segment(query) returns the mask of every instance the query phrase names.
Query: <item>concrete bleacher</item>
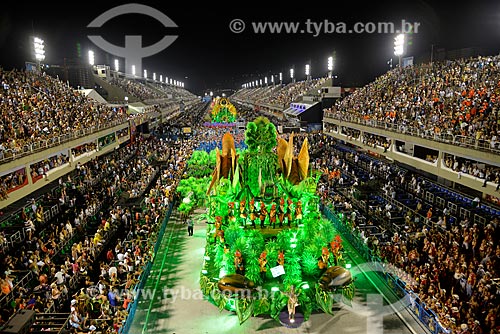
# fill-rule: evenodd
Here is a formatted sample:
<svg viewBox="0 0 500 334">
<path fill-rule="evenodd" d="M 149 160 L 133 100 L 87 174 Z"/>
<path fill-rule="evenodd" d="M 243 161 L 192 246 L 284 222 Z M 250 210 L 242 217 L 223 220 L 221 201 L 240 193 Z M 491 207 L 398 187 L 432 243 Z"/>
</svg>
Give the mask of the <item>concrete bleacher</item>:
<svg viewBox="0 0 500 334">
<path fill-rule="evenodd" d="M 139 99 L 133 96 L 128 93 L 123 89 L 115 85 L 112 85 L 111 83 L 96 75 L 94 77 L 96 84 L 102 87 L 107 91 L 108 95 L 108 102 L 116 102 L 120 101 L 123 102 L 127 101 L 131 103 L 140 101 Z M 124 98 L 127 97 L 127 99 Z"/>
</svg>

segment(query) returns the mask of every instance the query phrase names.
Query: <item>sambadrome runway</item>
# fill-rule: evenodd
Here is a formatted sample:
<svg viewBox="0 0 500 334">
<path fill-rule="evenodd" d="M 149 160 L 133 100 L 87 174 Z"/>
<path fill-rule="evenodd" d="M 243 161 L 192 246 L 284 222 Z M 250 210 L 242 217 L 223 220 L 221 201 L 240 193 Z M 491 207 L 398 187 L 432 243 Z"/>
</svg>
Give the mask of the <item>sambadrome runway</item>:
<svg viewBox="0 0 500 334">
<path fill-rule="evenodd" d="M 129 333 L 134 334 L 226 334 L 260 333 L 264 334 L 291 333 L 379 334 L 405 334 L 410 333 L 419 334 L 427 332 L 411 315 L 407 308 L 394 313 L 388 304 L 399 300 L 374 273 L 356 274 L 355 279 L 356 293 L 351 306 L 335 304 L 334 316 L 323 313 L 313 313 L 308 321 L 303 323 L 299 328 L 294 329 L 283 327 L 280 323 L 269 317 L 252 317 L 240 326 L 237 315 L 233 312 L 225 310 L 220 311 L 217 307 L 205 299 L 200 289 L 199 281 L 206 238 L 206 223 L 195 223 L 194 236 L 188 236 L 187 227 L 180 222 L 175 211 L 170 220 L 139 303 Z M 347 241 L 345 243 L 346 254 L 355 266 L 364 262 Z M 198 210 L 195 214 L 200 214 L 203 210 Z M 367 301 L 374 305 L 370 306 Z M 381 302 L 384 306 L 380 307 Z"/>
</svg>

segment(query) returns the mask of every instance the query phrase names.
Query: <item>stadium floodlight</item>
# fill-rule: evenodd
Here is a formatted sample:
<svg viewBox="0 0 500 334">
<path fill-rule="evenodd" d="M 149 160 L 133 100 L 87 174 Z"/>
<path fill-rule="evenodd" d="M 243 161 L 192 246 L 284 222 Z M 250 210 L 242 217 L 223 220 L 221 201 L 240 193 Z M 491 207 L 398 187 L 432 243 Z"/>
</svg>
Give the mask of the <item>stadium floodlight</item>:
<svg viewBox="0 0 500 334">
<path fill-rule="evenodd" d="M 281 71 L 279 74 L 279 80 L 281 84 L 283 80 L 283 76 Z"/>
<path fill-rule="evenodd" d="M 92 66 L 95 64 L 95 55 L 93 51 L 91 50 L 89 50 L 88 53 L 89 64 Z"/>
<path fill-rule="evenodd" d="M 163 77 L 164 76 L 160 75 L 159 80 L 161 82 L 163 82 Z"/>
<path fill-rule="evenodd" d="M 274 75 L 272 75 L 271 78 L 271 82 L 274 86 Z"/>
<path fill-rule="evenodd" d="M 305 66 L 305 75 L 308 76 L 310 75 L 310 66 L 311 65 L 307 64 Z"/>
<path fill-rule="evenodd" d="M 184 88 L 184 83 L 183 81 L 181 87 Z"/>
<path fill-rule="evenodd" d="M 404 53 L 404 49 L 405 35 L 403 34 L 399 34 L 395 37 L 394 44 L 394 55 L 399 57 L 403 55 Z"/>
<path fill-rule="evenodd" d="M 168 84 L 169 83 L 169 79 L 166 75 L 165 79 L 165 83 Z"/>
<path fill-rule="evenodd" d="M 115 70 L 117 72 L 119 72 L 119 60 L 117 59 L 114 60 Z"/>
<path fill-rule="evenodd" d="M 261 87 L 262 85 L 262 79 L 259 79 L 260 85 Z"/>
<path fill-rule="evenodd" d="M 34 53 L 35 59 L 39 62 L 44 60 L 45 59 L 44 40 L 38 37 L 34 37 L 33 40 L 34 49 Z"/>
<path fill-rule="evenodd" d="M 148 79 L 147 78 L 147 70 L 145 69 L 143 70 L 144 78 Z"/>
<path fill-rule="evenodd" d="M 153 81 L 156 81 L 156 73 L 153 73 Z"/>
<path fill-rule="evenodd" d="M 401 58 L 404 53 L 405 34 L 399 34 L 395 37 L 394 44 L 394 55 L 399 57 L 399 67 L 401 71 Z"/>
<path fill-rule="evenodd" d="M 210 96 L 212 97 L 213 96 L 213 92 L 211 90 L 210 92 Z"/>
<path fill-rule="evenodd" d="M 266 86 L 268 82 L 267 75 L 264 79 L 264 82 Z"/>
<path fill-rule="evenodd" d="M 294 70 L 292 67 L 290 70 L 290 78 L 292 78 L 293 80 L 294 76 Z"/>
<path fill-rule="evenodd" d="M 173 81 L 171 77 L 169 81 L 170 85 L 174 84 L 173 83 Z"/>
<path fill-rule="evenodd" d="M 136 69 L 135 65 L 132 65 L 131 70 L 133 76 L 136 76 Z"/>
<path fill-rule="evenodd" d="M 332 71 L 333 69 L 333 56 L 329 56 L 331 57 L 328 57 L 327 65 L 328 71 Z"/>
</svg>

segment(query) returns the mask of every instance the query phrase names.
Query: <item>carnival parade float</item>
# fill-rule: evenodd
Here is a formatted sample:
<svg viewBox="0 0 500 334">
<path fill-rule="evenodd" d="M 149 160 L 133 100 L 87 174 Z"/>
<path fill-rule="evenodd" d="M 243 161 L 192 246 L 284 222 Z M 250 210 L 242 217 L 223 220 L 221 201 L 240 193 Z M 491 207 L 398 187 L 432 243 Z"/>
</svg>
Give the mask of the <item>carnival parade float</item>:
<svg viewBox="0 0 500 334">
<path fill-rule="evenodd" d="M 212 123 L 234 123 L 237 118 L 237 113 L 236 109 L 234 105 L 230 103 L 228 99 L 224 97 L 218 97 L 213 100 L 211 107 L 211 112 L 210 110 L 211 118 Z"/>
<path fill-rule="evenodd" d="M 206 206 L 206 213 L 203 218 L 207 223 L 206 243 L 203 266 L 200 270 L 200 287 L 206 298 L 221 310 L 235 311 L 241 324 L 250 317 L 268 315 L 288 327 L 297 327 L 315 312 L 333 313 L 333 303 L 338 302 L 349 304 L 354 295 L 354 284 L 351 273 L 345 266 L 341 236 L 337 235 L 331 223 L 322 217 L 319 208 L 319 197 L 315 191 L 321 172 L 311 170 L 309 164 L 309 150 L 307 138 L 304 139 L 299 151 L 295 154 L 293 133 L 287 140 L 278 137 L 275 126 L 266 117 L 260 117 L 247 124 L 245 135 L 246 150 L 235 149 L 233 137 L 228 132 L 223 136 L 221 148 L 210 154 L 195 152 L 190 162 L 194 169 L 203 168 L 204 177 L 193 178 L 179 185 L 182 195 Z M 215 160 L 211 174 L 206 176 L 210 158 Z"/>
</svg>

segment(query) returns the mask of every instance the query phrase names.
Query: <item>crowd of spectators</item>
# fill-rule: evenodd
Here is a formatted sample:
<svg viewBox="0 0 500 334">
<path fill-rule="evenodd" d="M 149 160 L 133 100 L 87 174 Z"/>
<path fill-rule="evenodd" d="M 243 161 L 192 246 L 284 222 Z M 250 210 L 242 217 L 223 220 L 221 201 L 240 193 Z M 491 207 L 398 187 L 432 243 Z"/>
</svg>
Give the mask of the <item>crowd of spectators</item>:
<svg viewBox="0 0 500 334">
<path fill-rule="evenodd" d="M 232 98 L 244 101 L 246 101 L 258 104 L 267 104 L 276 105 L 282 107 L 287 107 L 290 103 L 298 100 L 307 93 L 313 90 L 316 96 L 317 90 L 325 84 L 328 78 L 324 77 L 322 78 L 314 79 L 294 82 L 284 85 L 270 85 L 265 87 L 251 88 L 243 88 L 232 95 Z"/>
<path fill-rule="evenodd" d="M 72 156 L 76 158 L 77 157 L 83 154 L 96 150 L 97 146 L 95 142 L 90 142 L 71 149 Z"/>
<path fill-rule="evenodd" d="M 361 183 L 357 169 L 361 153 L 349 154 L 337 149 L 335 139 L 321 135 L 309 135 L 310 146 L 319 149 L 318 154 L 312 160 L 313 166 L 322 170 L 324 174 L 318 190 L 323 196 L 323 203 L 327 203 L 344 213 L 347 225 L 382 259 L 402 270 L 399 278 L 404 282 L 406 290 L 416 293 L 419 302 L 425 304 L 427 309 L 435 312 L 441 325 L 450 333 L 495 333 L 500 329 L 496 319 L 500 311 L 500 249 L 499 240 L 500 234 L 499 217 L 492 217 L 484 226 L 473 222 L 466 218 L 454 221 L 450 219 L 449 209 L 438 209 L 426 204 L 422 191 L 425 180 L 421 180 L 401 170 L 397 173 L 387 163 L 380 161 L 377 166 L 371 163 L 366 171 L 369 175 L 369 180 L 380 180 L 384 185 L 379 191 L 387 197 L 395 199 L 398 191 L 411 191 L 419 200 L 414 212 L 409 211 L 405 213 L 403 231 L 388 223 L 387 212 L 396 209 L 388 202 L 380 206 L 378 214 L 353 207 L 354 199 L 352 195 L 357 185 Z M 378 225 L 385 231 L 390 230 L 386 235 L 372 236 L 369 229 L 359 228 L 365 225 Z M 358 209 L 364 214 L 366 220 L 359 220 Z M 347 186 L 348 192 L 338 191 Z"/>
<path fill-rule="evenodd" d="M 405 132 L 412 130 L 421 135 L 432 137 L 436 135 L 462 136 L 458 143 L 468 139 L 485 143 L 485 147 L 498 148 L 498 136 L 500 132 L 498 121 L 498 114 L 500 99 L 500 55 L 489 57 L 480 56 L 475 58 L 446 61 L 394 69 L 379 77 L 373 82 L 355 91 L 325 111 L 335 118 L 354 121 L 362 120 L 374 125 L 376 121 L 389 126 L 396 126 L 398 131 Z"/>
<path fill-rule="evenodd" d="M 362 140 L 362 143 L 368 146 L 371 146 L 375 148 L 378 147 L 382 147 L 384 148 L 384 152 L 388 150 L 389 149 L 391 144 L 389 139 L 386 137 L 378 135 L 368 133 L 364 132 Z"/>
<path fill-rule="evenodd" d="M 132 96 L 137 98 L 142 101 L 146 100 L 155 99 L 163 99 L 168 97 L 157 90 L 156 90 L 136 80 L 125 79 L 119 78 L 114 78 L 110 80 L 111 84 L 119 87 Z"/>
<path fill-rule="evenodd" d="M 128 119 L 126 113 L 121 109 L 112 108 L 98 103 L 75 91 L 65 83 L 43 73 L 20 70 L 7 71 L 0 68 L 1 85 L 0 90 L 0 157 L 8 156 L 20 152 L 25 145 L 29 146 L 67 134 L 73 135 L 79 130 L 92 128 L 98 126 L 108 126 L 115 121 Z"/>
<path fill-rule="evenodd" d="M 141 82 L 137 80 L 133 80 L 124 78 L 114 78 L 110 80 L 111 84 L 119 87 L 132 96 L 137 98 L 142 101 L 148 101 L 156 103 L 161 107 L 164 107 L 170 103 L 165 99 L 172 100 L 191 100 L 197 97 L 187 90 L 183 88 L 171 85 L 150 84 Z"/>
<path fill-rule="evenodd" d="M 282 85 L 278 84 L 274 86 L 269 86 L 253 88 L 243 88 L 237 91 L 229 97 L 234 101 L 239 100 L 243 101 L 254 102 L 259 99 L 270 94 L 271 91 L 278 89 L 278 90 L 282 88 Z"/>
<path fill-rule="evenodd" d="M 167 97 L 171 98 L 184 100 L 188 100 L 196 98 L 196 96 L 187 90 L 183 88 L 171 85 L 159 84 L 154 84 L 154 87 L 158 90 L 164 93 Z"/>
<path fill-rule="evenodd" d="M 279 90 L 274 92 L 268 96 L 262 99 L 257 100 L 257 102 L 262 103 L 266 103 L 273 104 L 281 106 L 288 107 L 290 103 L 298 100 L 304 95 L 314 89 L 315 96 L 317 93 L 317 89 L 326 83 L 327 77 L 322 78 L 314 79 L 295 82 L 290 83 Z"/>
<path fill-rule="evenodd" d="M 62 154 L 55 155 L 30 165 L 31 175 L 32 181 L 35 182 L 42 178 L 47 176 L 47 172 L 51 170 L 69 162 L 69 157 L 61 153 Z"/>
<path fill-rule="evenodd" d="M 447 167 L 458 173 L 460 178 L 462 174 L 471 175 L 480 179 L 484 180 L 483 186 L 486 186 L 487 182 L 491 182 L 497 185 L 497 191 L 500 186 L 500 167 L 492 166 L 480 163 L 467 159 L 459 157 L 454 156 L 449 154 L 445 154 L 444 162 Z"/>
<path fill-rule="evenodd" d="M 59 179 L 59 188 L 49 193 L 40 201 L 44 206 L 33 203 L 32 210 L 23 213 L 21 229 L 26 241 L 18 248 L 4 247 L 5 237 L 2 230 L 2 260 L 0 264 L 0 278 L 2 310 L 0 314 L 0 325 L 4 323 L 19 309 L 31 309 L 41 312 L 70 312 L 70 324 L 74 332 L 99 330 L 103 333 L 116 332 L 124 323 L 128 314 L 128 306 L 135 298 L 134 288 L 140 278 L 145 265 L 152 258 L 155 238 L 163 217 L 175 197 L 175 189 L 184 172 L 185 164 L 196 144 L 196 139 L 163 140 L 154 136 L 143 137 L 138 135 L 135 142 L 84 164 L 77 163 L 74 173 Z M 144 198 L 143 205 L 131 207 L 119 205 L 128 201 L 123 194 L 131 188 L 135 188 L 139 198 Z M 43 212 L 48 203 L 57 204 L 62 213 L 45 222 Z M 194 112 L 185 119 L 191 121 L 199 120 L 200 112 Z M 156 182 L 153 172 L 159 168 L 163 168 Z M 151 166 L 153 161 L 160 163 L 154 170 Z M 28 285 L 23 277 L 33 277 Z M 118 233 L 122 233 L 123 237 L 115 241 Z M 106 259 L 101 258 L 107 248 Z"/>
<path fill-rule="evenodd" d="M 106 190 L 111 183 L 110 179 L 106 177 L 109 164 L 116 159 L 124 157 L 131 150 L 123 150 L 100 158 L 79 167 L 73 176 L 68 176 L 64 182 L 60 182 L 56 197 L 53 192 L 45 194 L 41 202 L 46 204 L 51 203 L 59 204 L 62 213 L 49 223 L 43 220 L 43 207 L 33 202 L 30 214 L 23 213 L 24 222 L 25 242 L 19 249 L 9 249 L 1 263 L 2 273 L 10 274 L 14 272 L 24 273 L 28 271 L 34 275 L 38 284 L 31 288 L 27 287 L 19 287 L 14 291 L 5 291 L 4 295 L 8 297 L 15 295 L 13 301 L 8 306 L 3 304 L 3 312 L 14 312 L 19 309 L 28 308 L 34 309 L 40 312 L 60 310 L 64 303 L 64 297 L 67 297 L 70 288 L 75 286 L 84 275 L 90 272 L 92 263 L 100 245 L 94 241 L 104 237 L 109 233 L 111 226 L 105 224 L 96 230 L 94 237 L 90 235 L 83 238 L 88 222 L 96 217 L 105 204 L 110 202 L 111 198 Z M 2 318 L 5 322 L 8 315 L 2 313 Z M 100 181 L 91 177 L 95 175 Z"/>
<path fill-rule="evenodd" d="M 10 197 L 8 194 L 15 189 L 27 183 L 27 179 L 25 173 L 25 169 L 23 168 L 16 171 L 0 176 L 0 200 L 5 200 Z"/>
</svg>

